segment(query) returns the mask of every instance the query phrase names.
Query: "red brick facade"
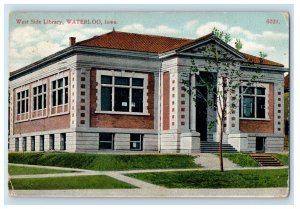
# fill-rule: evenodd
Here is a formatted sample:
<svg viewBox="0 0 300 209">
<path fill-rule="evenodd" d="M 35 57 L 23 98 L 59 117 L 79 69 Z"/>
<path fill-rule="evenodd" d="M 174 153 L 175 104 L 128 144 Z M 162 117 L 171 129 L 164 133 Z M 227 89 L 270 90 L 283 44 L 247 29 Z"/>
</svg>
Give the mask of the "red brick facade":
<svg viewBox="0 0 300 209">
<path fill-rule="evenodd" d="M 145 129 L 154 129 L 154 77 L 153 73 L 148 73 L 148 98 L 147 102 L 148 106 L 148 111 L 150 115 L 133 115 L 111 114 L 95 113 L 97 104 L 97 91 L 96 87 L 97 87 L 96 69 L 92 69 L 90 73 L 90 127 L 105 128 L 122 128 Z"/>
<path fill-rule="evenodd" d="M 275 84 L 271 83 L 269 85 L 269 96 L 268 94 L 269 100 L 269 119 L 271 119 L 267 121 L 251 120 L 246 120 L 240 119 L 240 131 L 246 133 L 268 133 L 273 134 L 274 132 L 274 85 Z"/>
<path fill-rule="evenodd" d="M 169 121 L 169 111 L 170 103 L 169 99 L 170 91 L 170 76 L 169 72 L 164 72 L 163 77 L 163 130 L 169 130 L 170 126 Z"/>
<path fill-rule="evenodd" d="M 17 123 L 14 124 L 14 134 L 21 134 L 33 132 L 49 131 L 52 130 L 65 129 L 70 128 L 70 116 L 68 113 L 67 115 L 53 116 L 48 118 L 40 119 L 29 121 Z"/>
</svg>

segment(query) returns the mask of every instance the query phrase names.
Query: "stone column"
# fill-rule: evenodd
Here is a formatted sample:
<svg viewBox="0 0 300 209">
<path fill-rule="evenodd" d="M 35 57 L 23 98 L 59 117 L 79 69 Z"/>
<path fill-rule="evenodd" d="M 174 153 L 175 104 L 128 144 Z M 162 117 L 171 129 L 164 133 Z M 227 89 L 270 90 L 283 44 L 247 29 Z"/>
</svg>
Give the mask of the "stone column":
<svg viewBox="0 0 300 209">
<path fill-rule="evenodd" d="M 47 133 L 47 135 L 44 135 L 44 151 L 49 151 L 50 145 L 50 137 Z"/>
<path fill-rule="evenodd" d="M 194 94 L 196 90 L 192 90 L 194 91 L 193 94 L 190 95 L 190 130 L 193 132 L 197 131 L 196 130 L 196 103 L 193 98 L 195 94 Z M 192 74 L 191 77 L 191 87 L 195 87 L 196 83 L 196 81 L 195 74 Z"/>
<path fill-rule="evenodd" d="M 60 134 L 58 133 L 59 134 L 54 134 L 54 148 L 56 151 L 60 151 L 61 150 L 60 141 Z"/>
</svg>

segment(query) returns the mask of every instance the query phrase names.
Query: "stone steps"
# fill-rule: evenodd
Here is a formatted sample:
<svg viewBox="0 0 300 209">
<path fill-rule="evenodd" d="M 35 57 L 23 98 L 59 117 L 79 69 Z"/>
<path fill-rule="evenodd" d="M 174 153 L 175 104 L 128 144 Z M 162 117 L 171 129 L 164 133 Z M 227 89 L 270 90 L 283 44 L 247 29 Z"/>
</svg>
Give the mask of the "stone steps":
<svg viewBox="0 0 300 209">
<path fill-rule="evenodd" d="M 283 166 L 280 161 L 275 158 L 272 154 L 251 154 L 250 156 L 262 166 Z"/>
<path fill-rule="evenodd" d="M 217 142 L 200 142 L 200 152 L 203 153 L 218 153 L 219 151 L 219 143 Z M 237 153 L 237 150 L 229 144 L 223 144 L 222 149 L 223 153 Z"/>
</svg>

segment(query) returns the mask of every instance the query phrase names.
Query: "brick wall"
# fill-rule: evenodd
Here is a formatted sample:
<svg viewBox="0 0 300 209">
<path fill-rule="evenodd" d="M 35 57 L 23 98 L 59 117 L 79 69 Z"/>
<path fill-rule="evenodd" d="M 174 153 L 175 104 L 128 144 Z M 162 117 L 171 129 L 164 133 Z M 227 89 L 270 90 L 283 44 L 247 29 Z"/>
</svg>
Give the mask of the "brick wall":
<svg viewBox="0 0 300 209">
<path fill-rule="evenodd" d="M 96 103 L 97 97 L 97 92 L 96 85 L 97 87 L 96 73 L 97 69 L 92 69 L 90 73 L 90 127 L 113 128 L 125 128 L 148 129 L 154 129 L 154 77 L 153 73 L 148 73 L 148 112 L 151 114 L 146 116 L 130 115 L 107 114 L 99 113 L 95 113 L 96 109 L 97 101 Z"/>
<path fill-rule="evenodd" d="M 240 119 L 240 131 L 246 133 L 274 133 L 274 85 L 275 84 L 271 83 L 269 85 L 269 96 L 268 94 L 269 100 L 269 112 L 268 112 L 270 120 L 266 121 L 252 120 L 246 120 Z"/>
<path fill-rule="evenodd" d="M 164 72 L 163 77 L 163 130 L 169 130 L 170 126 L 169 125 L 169 115 L 170 103 L 169 99 L 170 91 L 170 76 L 169 72 Z"/>
<path fill-rule="evenodd" d="M 62 129 L 66 129 L 70 127 L 70 116 L 68 113 L 67 115 L 63 115 L 51 117 L 47 118 L 28 121 L 17 123 L 14 124 L 14 134 L 20 134 L 34 132 L 48 131 L 53 130 Z"/>
</svg>

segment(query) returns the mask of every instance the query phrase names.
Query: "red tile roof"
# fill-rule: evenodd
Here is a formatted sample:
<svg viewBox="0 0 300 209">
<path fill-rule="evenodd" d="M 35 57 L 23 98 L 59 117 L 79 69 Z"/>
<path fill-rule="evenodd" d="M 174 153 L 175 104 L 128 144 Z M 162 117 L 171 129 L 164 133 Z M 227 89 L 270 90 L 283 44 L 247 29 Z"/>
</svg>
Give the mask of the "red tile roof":
<svg viewBox="0 0 300 209">
<path fill-rule="evenodd" d="M 259 57 L 244 53 L 242 53 L 247 60 L 251 63 L 259 64 L 268 65 L 280 67 L 284 67 L 285 66 L 281 64 L 267 59 L 263 59 Z"/>
<path fill-rule="evenodd" d="M 206 38 L 213 34 L 209 34 L 196 39 L 188 39 L 169 37 L 131 33 L 114 31 L 108 33 L 98 36 L 82 41 L 76 43 L 75 45 L 80 46 L 100 47 L 103 48 L 116 49 L 136 51 L 140 51 L 154 53 L 162 53 L 177 49 L 182 47 L 193 43 Z M 262 59 L 258 57 L 244 53 L 242 53 L 245 58 L 251 63 L 283 67 L 283 65 L 266 59 Z"/>
</svg>

